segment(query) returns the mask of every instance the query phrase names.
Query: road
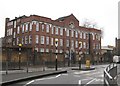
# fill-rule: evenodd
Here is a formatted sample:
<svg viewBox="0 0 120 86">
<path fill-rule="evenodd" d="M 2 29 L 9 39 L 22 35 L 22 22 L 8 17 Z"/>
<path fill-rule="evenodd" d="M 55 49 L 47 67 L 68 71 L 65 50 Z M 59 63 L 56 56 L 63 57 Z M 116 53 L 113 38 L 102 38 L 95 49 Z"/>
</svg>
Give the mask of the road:
<svg viewBox="0 0 120 86">
<path fill-rule="evenodd" d="M 36 79 L 29 81 L 27 81 L 19 83 L 19 84 L 23 84 L 23 86 L 27 86 L 35 84 L 35 85 L 38 84 L 36 85 L 40 84 L 38 85 L 43 84 L 47 84 L 45 85 L 49 84 L 53 84 L 51 85 L 56 84 L 69 84 L 82 85 L 87 86 L 91 84 L 91 85 L 95 84 L 93 85 L 98 85 L 103 86 L 103 76 L 104 78 L 103 73 L 103 71 L 106 66 L 107 65 L 97 65 L 99 66 L 95 66 L 95 70 L 84 71 L 76 70 L 72 70 L 68 69 L 68 73 L 55 75 L 47 77 L 43 77 L 43 78 Z"/>
</svg>

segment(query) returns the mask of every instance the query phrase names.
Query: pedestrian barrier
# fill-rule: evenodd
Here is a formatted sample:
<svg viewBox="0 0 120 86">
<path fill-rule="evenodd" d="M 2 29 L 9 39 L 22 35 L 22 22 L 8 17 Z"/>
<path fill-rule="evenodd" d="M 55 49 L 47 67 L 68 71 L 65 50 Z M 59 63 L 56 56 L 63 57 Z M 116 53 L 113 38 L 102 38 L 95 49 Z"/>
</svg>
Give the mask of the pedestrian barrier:
<svg viewBox="0 0 120 86">
<path fill-rule="evenodd" d="M 104 69 L 104 86 L 117 86 L 117 65 L 114 63 L 111 64 Z"/>
</svg>

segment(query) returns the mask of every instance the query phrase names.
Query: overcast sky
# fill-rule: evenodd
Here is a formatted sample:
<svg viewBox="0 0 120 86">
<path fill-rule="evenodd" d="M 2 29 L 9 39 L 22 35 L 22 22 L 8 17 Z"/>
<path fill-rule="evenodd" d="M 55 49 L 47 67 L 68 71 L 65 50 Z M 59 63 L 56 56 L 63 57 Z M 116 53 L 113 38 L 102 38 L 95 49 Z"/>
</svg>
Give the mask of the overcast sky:
<svg viewBox="0 0 120 86">
<path fill-rule="evenodd" d="M 18 17 L 23 15 L 27 15 L 28 16 L 32 14 L 34 14 L 42 16 L 48 17 L 54 20 L 60 17 L 70 15 L 72 12 L 74 15 L 79 21 L 81 26 L 82 24 L 82 23 L 85 19 L 89 19 L 92 22 L 96 22 L 99 28 L 102 28 L 103 32 L 103 34 L 102 45 L 106 46 L 107 45 L 115 45 L 115 37 L 118 37 L 118 1 L 120 0 L 0 0 L 0 37 L 2 37 L 4 36 L 5 22 L 5 18 L 8 17 L 11 19 L 14 19 L 14 17 Z"/>
</svg>

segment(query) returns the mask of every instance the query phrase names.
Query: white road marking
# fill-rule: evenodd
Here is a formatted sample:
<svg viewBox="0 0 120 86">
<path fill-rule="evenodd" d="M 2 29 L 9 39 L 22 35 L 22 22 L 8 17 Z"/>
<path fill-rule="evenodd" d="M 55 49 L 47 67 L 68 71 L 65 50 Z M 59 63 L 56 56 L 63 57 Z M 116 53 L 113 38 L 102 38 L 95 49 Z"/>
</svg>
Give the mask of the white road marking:
<svg viewBox="0 0 120 86">
<path fill-rule="evenodd" d="M 80 81 L 79 79 L 78 84 L 81 85 L 82 83 L 81 79 Z"/>
<path fill-rule="evenodd" d="M 33 80 L 29 82 L 24 85 L 25 86 L 26 86 L 34 82 L 36 80 Z"/>
<path fill-rule="evenodd" d="M 58 76 L 48 78 L 36 79 L 29 82 L 24 85 L 25 86 L 26 86 L 36 81 L 46 80 L 49 79 L 53 79 L 57 78 L 61 76 L 61 74 L 56 75 Z"/>
<path fill-rule="evenodd" d="M 87 84 L 83 86 L 85 86 L 91 83 L 97 79 L 95 78 L 86 83 Z"/>
</svg>

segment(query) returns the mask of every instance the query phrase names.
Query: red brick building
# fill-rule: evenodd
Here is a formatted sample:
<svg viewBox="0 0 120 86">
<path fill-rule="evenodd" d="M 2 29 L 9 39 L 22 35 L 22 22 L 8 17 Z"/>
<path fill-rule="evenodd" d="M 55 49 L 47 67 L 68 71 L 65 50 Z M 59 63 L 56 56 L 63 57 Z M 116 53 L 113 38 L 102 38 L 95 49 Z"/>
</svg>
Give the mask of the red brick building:
<svg viewBox="0 0 120 86">
<path fill-rule="evenodd" d="M 55 40 L 57 37 L 58 41 L 58 53 L 68 53 L 72 51 L 73 52 L 78 53 L 79 49 L 79 42 L 81 42 L 81 47 L 80 45 L 81 51 L 81 52 L 85 54 L 89 54 L 89 49 L 91 53 L 100 54 L 101 50 L 101 30 L 100 30 L 93 28 L 86 28 L 79 25 L 79 20 L 72 14 L 70 15 L 53 20 L 50 18 L 39 16 L 38 15 L 22 16 L 17 18 L 17 16 L 15 19 L 11 20 L 8 18 L 6 18 L 5 27 L 5 31 L 6 47 L 14 47 L 18 48 L 19 47 L 18 44 L 22 44 L 22 47 L 29 47 L 33 49 L 31 50 L 37 50 L 37 52 L 47 52 L 49 53 L 50 51 L 55 52 Z"/>
</svg>

